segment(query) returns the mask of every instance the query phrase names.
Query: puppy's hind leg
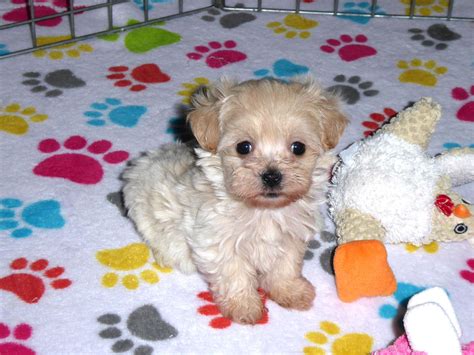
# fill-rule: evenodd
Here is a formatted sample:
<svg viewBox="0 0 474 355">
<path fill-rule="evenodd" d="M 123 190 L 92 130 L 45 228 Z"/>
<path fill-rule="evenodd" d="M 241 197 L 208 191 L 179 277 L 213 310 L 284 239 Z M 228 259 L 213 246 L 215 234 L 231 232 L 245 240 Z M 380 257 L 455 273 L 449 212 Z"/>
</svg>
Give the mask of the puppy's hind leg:
<svg viewBox="0 0 474 355">
<path fill-rule="evenodd" d="M 180 178 L 193 164 L 194 158 L 187 148 L 180 144 L 171 144 L 164 147 L 155 152 L 149 153 L 135 160 L 129 168 L 124 172 L 123 177 L 126 182 L 123 189 L 124 200 L 129 216 L 134 222 L 137 229 L 145 241 L 151 248 L 157 262 L 161 265 L 176 268 L 185 273 L 190 273 L 196 270 L 194 263 L 192 262 L 190 249 L 186 242 L 186 209 L 176 192 L 177 188 L 180 184 Z"/>
</svg>

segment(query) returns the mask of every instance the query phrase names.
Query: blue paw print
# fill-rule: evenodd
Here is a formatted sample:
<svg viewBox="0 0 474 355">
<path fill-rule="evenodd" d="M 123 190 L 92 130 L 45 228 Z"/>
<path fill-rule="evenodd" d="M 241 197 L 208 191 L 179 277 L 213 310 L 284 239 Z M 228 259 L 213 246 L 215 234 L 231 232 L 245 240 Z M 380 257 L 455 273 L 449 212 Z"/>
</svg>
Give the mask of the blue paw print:
<svg viewBox="0 0 474 355">
<path fill-rule="evenodd" d="M 188 125 L 185 117 L 173 117 L 169 119 L 167 128 L 166 133 L 172 135 L 174 140 L 186 143 L 190 141 L 194 138 L 193 134 Z"/>
<path fill-rule="evenodd" d="M 286 59 L 280 59 L 274 62 L 272 67 L 273 75 L 279 78 L 287 78 L 307 73 L 310 69 L 308 67 L 296 64 Z M 272 75 L 271 70 L 267 69 L 259 69 L 254 72 L 254 75 L 260 77 L 271 77 Z"/>
<path fill-rule="evenodd" d="M 10 53 L 11 52 L 7 49 L 7 45 L 2 43 L 0 43 L 0 56 L 2 56 Z"/>
<path fill-rule="evenodd" d="M 152 5 L 161 3 L 163 4 L 168 3 L 172 3 L 175 1 L 173 0 L 149 0 L 148 3 L 148 9 L 151 10 L 155 7 Z M 144 10 L 144 1 L 142 0 L 133 0 L 133 3 L 137 6 L 142 10 Z"/>
<path fill-rule="evenodd" d="M 462 148 L 463 146 L 461 144 L 453 142 L 445 142 L 447 143 L 443 144 L 443 147 L 448 150 L 458 148 Z M 467 147 L 474 149 L 474 144 L 471 144 Z"/>
<path fill-rule="evenodd" d="M 343 5 L 343 11 L 346 11 L 358 14 L 371 14 L 371 4 L 365 1 L 360 3 L 352 2 L 348 2 Z M 361 16 L 341 15 L 337 15 L 342 19 L 349 20 L 356 23 L 366 25 L 364 24 L 368 24 L 372 17 Z M 377 4 L 375 7 L 375 14 L 385 14 Z"/>
<path fill-rule="evenodd" d="M 11 231 L 9 236 L 16 238 L 22 238 L 30 236 L 33 232 L 28 226 L 24 227 L 20 226 L 20 222 L 23 222 L 32 227 L 47 229 L 57 229 L 63 227 L 65 223 L 65 221 L 60 213 L 60 204 L 54 200 L 43 200 L 30 204 L 23 208 L 18 217 L 16 208 L 17 209 L 24 205 L 20 199 L 7 198 L 5 199 L 0 199 L 0 231 Z"/>
<path fill-rule="evenodd" d="M 94 126 L 104 126 L 108 120 L 117 125 L 125 127 L 134 127 L 138 122 L 141 117 L 147 110 L 147 108 L 143 106 L 133 105 L 123 105 L 120 99 L 106 98 L 103 103 L 93 103 L 90 107 L 94 111 L 87 111 L 83 114 L 90 119 L 87 123 Z"/>
<path fill-rule="evenodd" d="M 396 317 L 400 311 L 399 306 L 402 306 L 403 309 L 405 309 L 407 305 L 410 298 L 414 295 L 426 289 L 426 287 L 422 287 L 407 283 L 401 282 L 397 284 L 397 290 L 393 296 L 398 303 L 397 305 L 387 304 L 383 304 L 379 309 L 379 313 L 380 317 L 387 319 L 391 319 Z"/>
</svg>

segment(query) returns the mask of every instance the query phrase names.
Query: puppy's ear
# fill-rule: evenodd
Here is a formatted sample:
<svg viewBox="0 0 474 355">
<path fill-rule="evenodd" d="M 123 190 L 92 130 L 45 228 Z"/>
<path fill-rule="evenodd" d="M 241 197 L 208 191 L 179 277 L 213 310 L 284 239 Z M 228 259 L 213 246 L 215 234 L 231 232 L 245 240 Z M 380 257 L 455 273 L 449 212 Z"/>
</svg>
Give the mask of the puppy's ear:
<svg viewBox="0 0 474 355">
<path fill-rule="evenodd" d="M 349 121 L 341 110 L 339 98 L 328 92 L 324 92 L 323 95 L 325 99 L 324 103 L 322 103 L 322 118 L 321 122 L 322 128 L 322 143 L 325 150 L 333 149 L 338 143 L 340 138 L 349 122 Z"/>
<path fill-rule="evenodd" d="M 318 133 L 320 137 L 323 149 L 328 150 L 333 149 L 338 143 L 349 121 L 341 110 L 340 98 L 336 95 L 325 90 L 310 77 L 302 78 L 302 83 L 304 94 L 308 94 L 318 127 Z"/>
<path fill-rule="evenodd" d="M 189 123 L 192 131 L 200 146 L 207 151 L 216 152 L 220 137 L 219 116 L 222 104 L 232 88 L 236 84 L 224 78 L 219 81 L 207 87 L 200 87 L 192 96 L 191 100 L 193 108 L 187 117 Z"/>
</svg>

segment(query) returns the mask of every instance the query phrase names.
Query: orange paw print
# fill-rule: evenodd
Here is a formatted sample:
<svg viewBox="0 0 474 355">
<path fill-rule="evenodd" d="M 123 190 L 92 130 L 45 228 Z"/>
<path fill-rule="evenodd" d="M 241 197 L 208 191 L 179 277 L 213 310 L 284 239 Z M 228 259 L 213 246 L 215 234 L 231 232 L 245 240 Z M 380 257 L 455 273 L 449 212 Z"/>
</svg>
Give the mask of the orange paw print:
<svg viewBox="0 0 474 355">
<path fill-rule="evenodd" d="M 198 308 L 198 313 L 205 316 L 209 316 L 213 317 L 209 323 L 209 326 L 215 329 L 224 329 L 230 327 L 233 322 L 230 318 L 223 317 L 218 307 L 215 303 L 213 299 L 212 293 L 208 291 L 204 291 L 196 295 L 201 299 L 209 303 Z M 263 317 L 255 324 L 267 324 L 269 319 L 268 312 L 265 307 L 265 310 Z M 264 305 L 264 307 L 266 303 L 267 297 L 264 291 L 260 289 L 257 289 Z"/>
<path fill-rule="evenodd" d="M 382 125 L 388 122 L 395 116 L 396 116 L 397 112 L 391 108 L 384 108 L 382 113 L 373 113 L 369 116 L 371 120 L 362 121 L 362 125 L 368 130 L 364 131 L 364 136 L 367 137 L 371 135 L 377 131 Z"/>
</svg>

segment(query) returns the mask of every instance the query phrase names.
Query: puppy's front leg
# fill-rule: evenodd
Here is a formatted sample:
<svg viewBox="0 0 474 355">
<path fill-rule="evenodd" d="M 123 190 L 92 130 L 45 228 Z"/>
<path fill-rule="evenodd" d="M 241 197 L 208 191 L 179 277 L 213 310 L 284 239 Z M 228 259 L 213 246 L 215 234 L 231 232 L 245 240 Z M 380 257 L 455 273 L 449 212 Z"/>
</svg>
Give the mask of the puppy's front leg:
<svg viewBox="0 0 474 355">
<path fill-rule="evenodd" d="M 264 273 L 260 279 L 260 285 L 268 294 L 271 299 L 283 307 L 301 310 L 306 310 L 311 308 L 315 297 L 315 287 L 305 278 L 301 274 L 305 244 L 301 241 L 295 241 L 296 244 L 286 248 L 284 253 L 276 260 L 272 264 L 269 268 L 269 272 Z"/>
<path fill-rule="evenodd" d="M 231 261 L 227 261 L 222 265 L 217 265 L 218 269 L 217 272 L 207 276 L 215 300 L 224 316 L 231 319 L 236 322 L 244 324 L 254 324 L 262 318 L 264 309 L 262 301 L 257 290 L 258 285 L 256 273 L 245 261 L 234 255 Z"/>
</svg>

